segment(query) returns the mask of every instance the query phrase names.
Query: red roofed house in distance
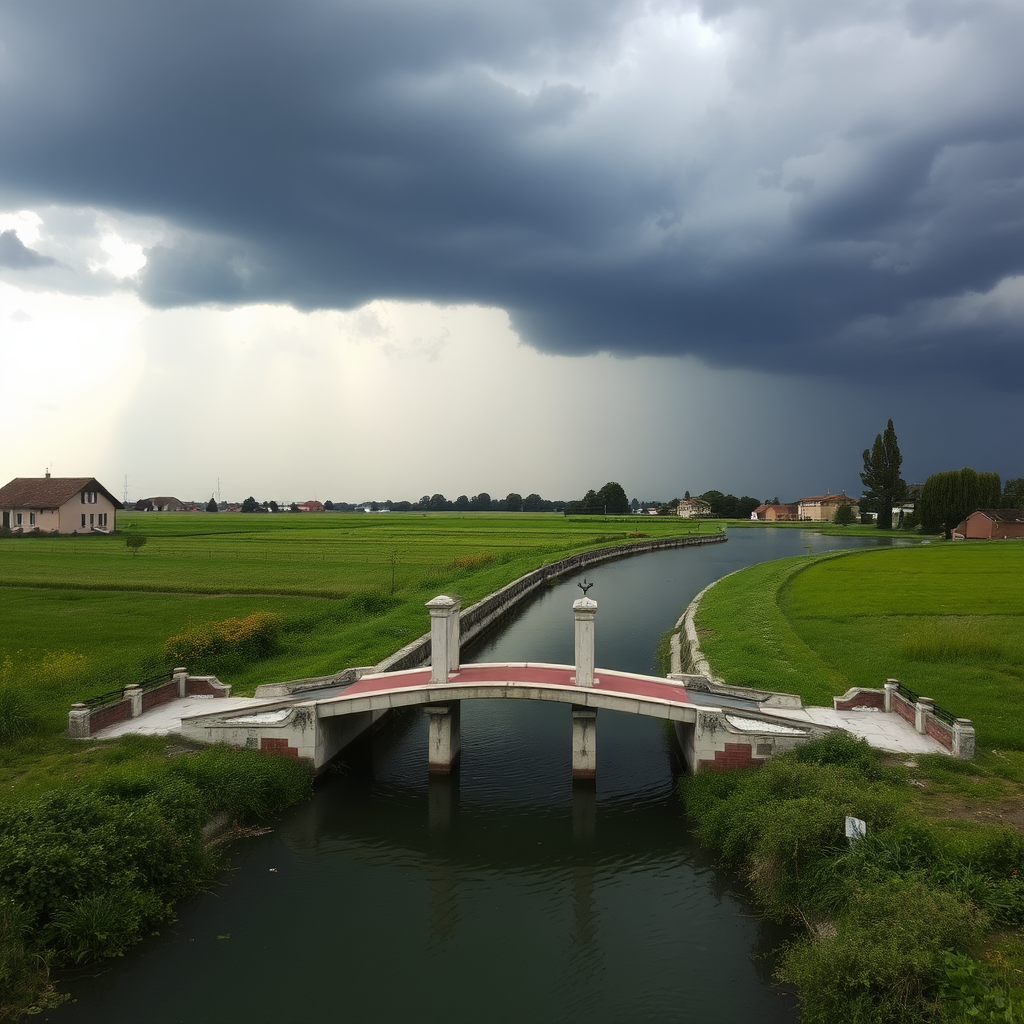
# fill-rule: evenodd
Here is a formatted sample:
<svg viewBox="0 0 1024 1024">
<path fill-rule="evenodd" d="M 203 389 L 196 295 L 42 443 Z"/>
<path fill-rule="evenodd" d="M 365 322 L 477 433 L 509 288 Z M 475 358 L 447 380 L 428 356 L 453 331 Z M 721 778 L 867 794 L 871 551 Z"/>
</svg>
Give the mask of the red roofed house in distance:
<svg viewBox="0 0 1024 1024">
<path fill-rule="evenodd" d="M 94 478 L 71 478 L 51 477 L 48 472 L 44 478 L 16 478 L 0 488 L 0 523 L 4 531 L 57 533 L 64 534 L 99 532 L 110 533 L 116 528 L 116 512 L 125 506 Z"/>
</svg>

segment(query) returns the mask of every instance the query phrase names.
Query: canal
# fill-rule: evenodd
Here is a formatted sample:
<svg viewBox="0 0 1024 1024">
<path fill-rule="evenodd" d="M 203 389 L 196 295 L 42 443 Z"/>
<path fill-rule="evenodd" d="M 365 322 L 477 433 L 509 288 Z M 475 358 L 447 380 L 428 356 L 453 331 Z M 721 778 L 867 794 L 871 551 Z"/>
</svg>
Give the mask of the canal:
<svg viewBox="0 0 1024 1024">
<path fill-rule="evenodd" d="M 673 789 L 680 769 L 669 733 L 659 720 L 601 711 L 598 721 L 598 776 L 596 788 L 573 789 L 570 776 L 570 709 L 563 705 L 494 700 L 463 702 L 461 765 L 451 781 L 426 777 L 426 716 L 416 711 L 397 715 L 371 738 L 347 754 L 319 781 L 313 799 L 276 819 L 271 833 L 235 844 L 230 869 L 208 893 L 182 906 L 179 919 L 112 966 L 70 981 L 74 1001 L 40 1016 L 57 1024 L 271 1023 L 315 1021 L 396 1022 L 710 1022 L 752 1019 L 767 1024 L 796 1021 L 794 999 L 771 986 L 772 954 L 786 936 L 746 906 L 735 881 L 714 868 L 695 842 Z M 731 571 L 766 559 L 873 543 L 782 529 L 735 529 L 726 544 L 658 552 L 595 567 L 587 573 L 597 605 L 596 650 L 598 666 L 650 673 L 658 639 L 702 587 Z M 464 654 L 464 661 L 573 661 L 572 602 L 579 594 L 574 576 L 542 592 L 512 620 Z"/>
</svg>

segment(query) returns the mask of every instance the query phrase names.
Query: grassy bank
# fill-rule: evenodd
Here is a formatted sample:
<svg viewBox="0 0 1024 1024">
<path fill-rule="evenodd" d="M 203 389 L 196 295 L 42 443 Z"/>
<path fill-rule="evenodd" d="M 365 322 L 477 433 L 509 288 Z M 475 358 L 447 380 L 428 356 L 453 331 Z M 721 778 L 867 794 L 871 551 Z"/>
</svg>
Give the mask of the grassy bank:
<svg viewBox="0 0 1024 1024">
<path fill-rule="evenodd" d="M 979 753 L 972 763 L 937 755 L 900 765 L 853 743 L 810 745 L 755 772 L 698 776 L 685 782 L 683 794 L 704 842 L 745 873 L 755 899 L 771 914 L 805 926 L 807 936 L 785 952 L 779 977 L 798 986 L 807 1021 L 1024 1020 L 1024 734 L 1024 545 L 948 544 L 793 558 L 751 567 L 720 582 L 703 599 L 696 622 L 703 649 L 717 675 L 733 683 L 800 693 L 806 703 L 826 704 L 853 685 L 876 687 L 892 676 L 976 724 Z M 868 821 L 868 839 L 851 850 L 844 837 L 843 818 L 848 813 Z"/>
<path fill-rule="evenodd" d="M 880 687 L 887 677 L 895 677 L 957 714 L 975 720 L 979 748 L 1024 751 L 1024 545 L 945 544 L 794 558 L 754 566 L 721 582 L 706 594 L 696 620 L 703 650 L 717 673 L 729 682 L 799 693 L 807 703 L 826 704 L 851 686 Z"/>
<path fill-rule="evenodd" d="M 198 891 L 221 866 L 217 851 L 204 842 L 203 827 L 218 812 L 238 824 L 259 820 L 306 796 L 312 783 L 309 768 L 295 761 L 225 748 L 199 750 L 169 749 L 164 739 L 133 736 L 93 751 L 106 770 L 90 782 L 63 780 L 38 799 L 0 808 L 0 1019 L 58 1003 L 63 998 L 50 983 L 51 971 L 119 954 L 174 915 L 175 902 Z"/>
<path fill-rule="evenodd" d="M 885 764 L 879 753 L 847 737 L 830 737 L 773 759 L 760 769 L 725 773 L 707 772 L 682 780 L 681 794 L 702 842 L 744 873 L 754 899 L 772 918 L 801 926 L 805 935 L 782 950 L 778 979 L 798 987 L 804 1024 L 907 1024 L 919 1021 L 1021 1021 L 1024 1017 L 1021 928 L 1024 923 L 1024 835 L 1006 825 L 927 820 L 918 813 L 914 795 L 932 776 L 964 767 L 938 755 L 911 766 Z M 843 833 L 846 814 L 867 822 L 867 836 L 851 845 Z"/>
</svg>

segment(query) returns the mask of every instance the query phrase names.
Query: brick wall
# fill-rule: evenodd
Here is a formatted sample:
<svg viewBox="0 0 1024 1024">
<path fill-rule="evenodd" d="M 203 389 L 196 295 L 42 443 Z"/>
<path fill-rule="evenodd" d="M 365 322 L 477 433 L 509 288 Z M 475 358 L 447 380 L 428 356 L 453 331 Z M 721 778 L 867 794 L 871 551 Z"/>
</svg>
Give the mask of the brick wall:
<svg viewBox="0 0 1024 1024">
<path fill-rule="evenodd" d="M 299 759 L 298 748 L 289 746 L 287 739 L 281 738 L 261 737 L 261 752 Z"/>
<path fill-rule="evenodd" d="M 883 692 L 861 691 L 853 697 L 847 700 L 834 700 L 834 707 L 839 710 L 851 710 L 856 707 L 869 707 L 884 710 L 885 701 Z"/>
<path fill-rule="evenodd" d="M 187 695 L 223 696 L 223 688 L 219 688 L 206 680 L 198 679 L 194 677 L 189 677 L 187 685 Z"/>
<path fill-rule="evenodd" d="M 895 692 L 892 697 L 892 703 L 893 711 L 898 714 L 907 721 L 916 727 L 916 714 L 915 705 L 906 701 L 904 698 Z"/>
<path fill-rule="evenodd" d="M 177 698 L 177 682 L 173 681 L 164 685 L 145 692 L 142 698 L 142 710 L 144 713 L 152 708 L 165 704 Z"/>
<path fill-rule="evenodd" d="M 753 757 L 750 743 L 726 743 L 724 750 L 716 750 L 714 759 L 701 759 L 699 765 L 701 769 L 725 770 L 729 769 L 761 766 L 765 759 L 758 759 Z"/>
<path fill-rule="evenodd" d="M 930 715 L 927 720 L 926 724 L 927 734 L 942 744 L 948 749 L 952 750 L 953 744 L 953 730 L 948 724 Z"/>
<path fill-rule="evenodd" d="M 130 702 L 122 701 L 92 712 L 89 720 L 90 734 L 130 718 Z"/>
</svg>

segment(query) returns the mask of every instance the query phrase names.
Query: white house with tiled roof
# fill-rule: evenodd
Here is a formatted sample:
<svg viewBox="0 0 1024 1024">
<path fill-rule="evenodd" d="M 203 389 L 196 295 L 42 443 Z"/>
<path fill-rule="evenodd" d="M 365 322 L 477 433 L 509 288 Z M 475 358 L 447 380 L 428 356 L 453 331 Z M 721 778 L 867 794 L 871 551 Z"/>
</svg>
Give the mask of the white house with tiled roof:
<svg viewBox="0 0 1024 1024">
<path fill-rule="evenodd" d="M 37 529 L 45 533 L 58 533 L 65 534 L 99 532 L 108 533 L 116 528 L 116 511 L 125 508 L 108 490 L 94 478 L 68 478 L 50 477 L 48 473 L 44 478 L 16 478 L 0 489 L 0 523 L 4 530 L 28 532 Z"/>
</svg>

